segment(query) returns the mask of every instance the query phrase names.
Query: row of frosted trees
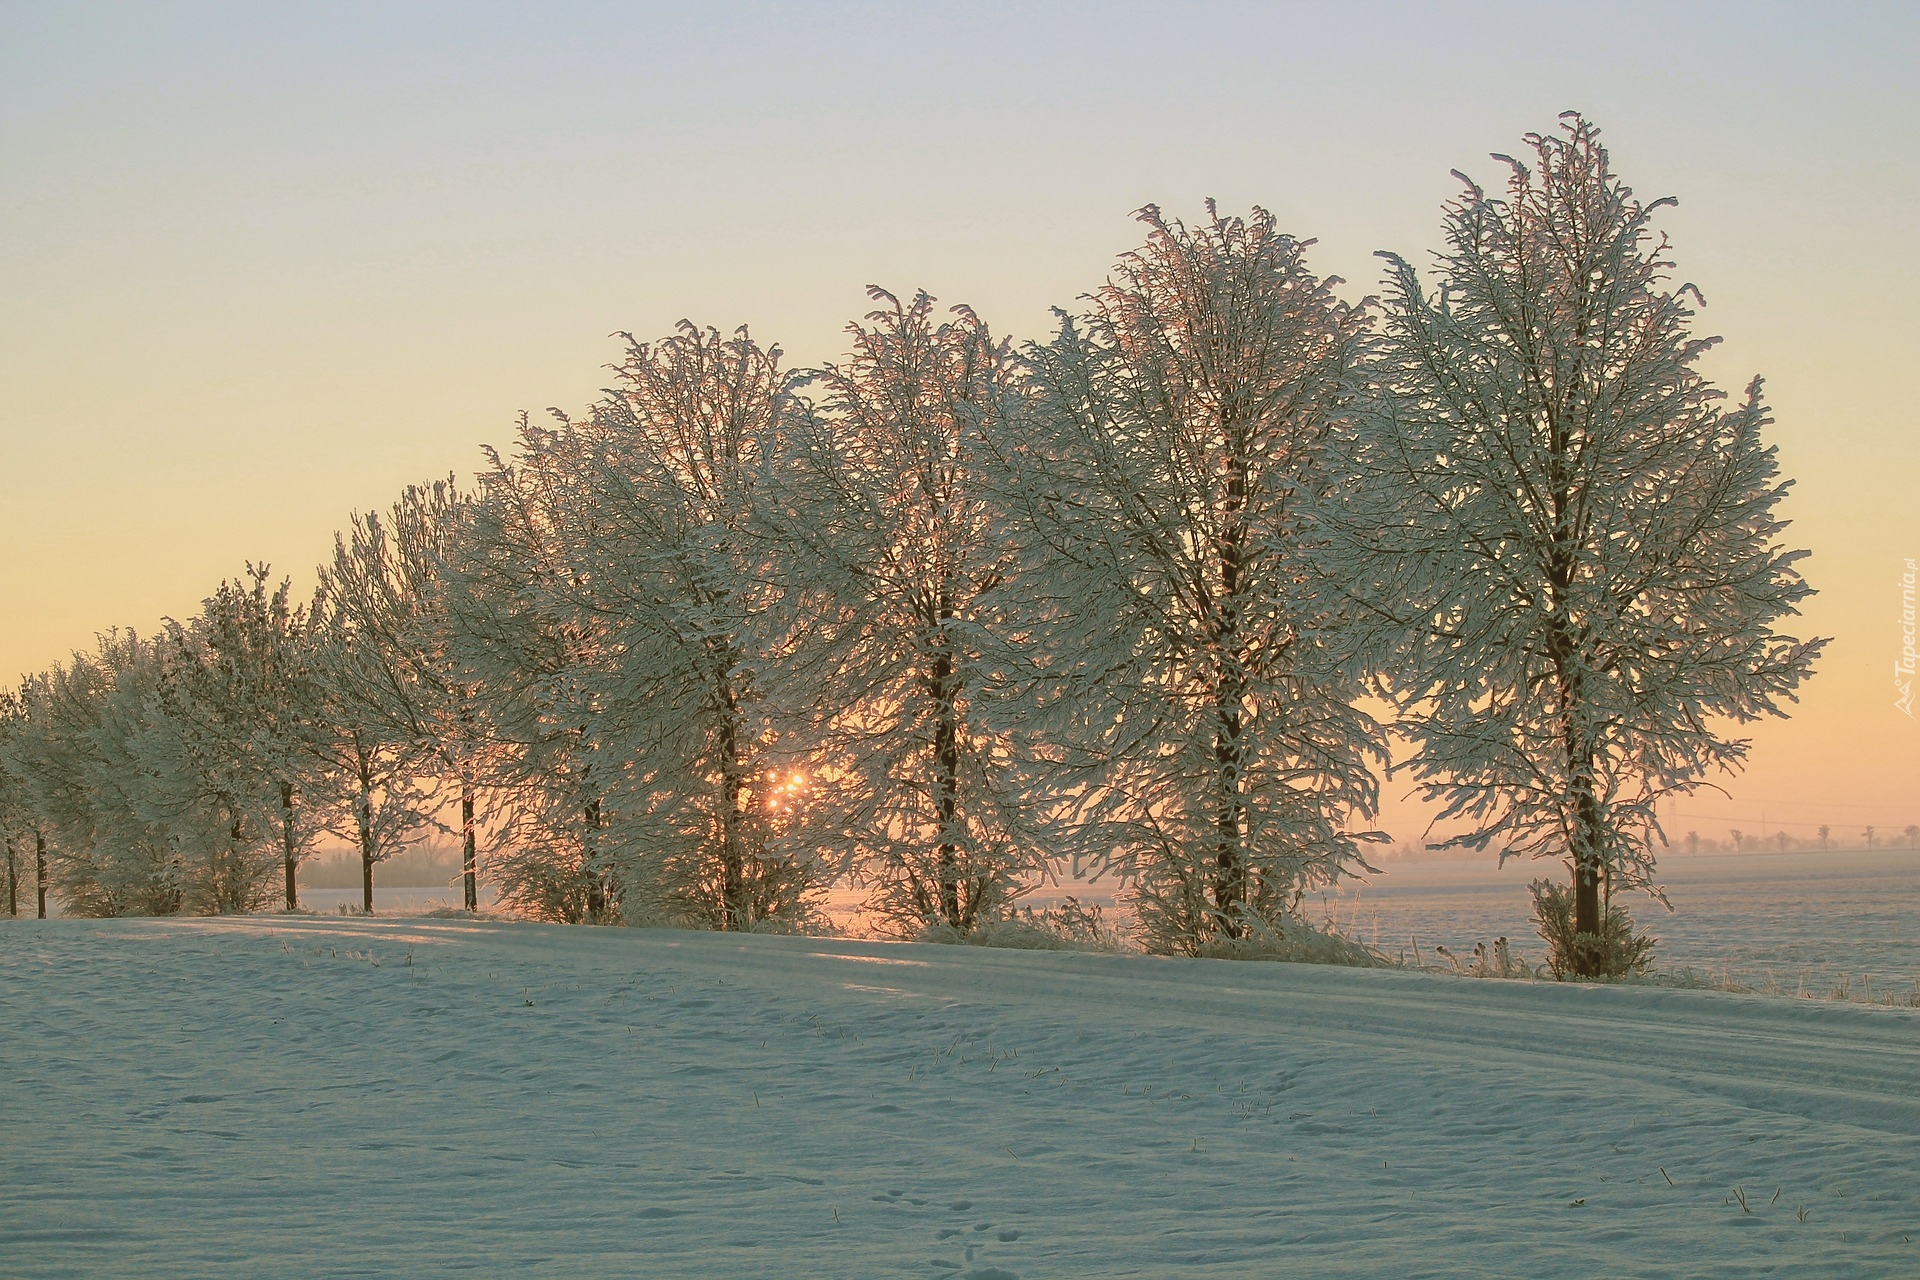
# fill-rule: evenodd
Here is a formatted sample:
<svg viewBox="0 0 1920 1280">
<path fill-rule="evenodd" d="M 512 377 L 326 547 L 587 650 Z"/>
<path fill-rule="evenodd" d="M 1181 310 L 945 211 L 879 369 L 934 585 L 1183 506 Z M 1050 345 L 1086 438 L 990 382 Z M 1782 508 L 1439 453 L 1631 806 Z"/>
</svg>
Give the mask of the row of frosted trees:
<svg viewBox="0 0 1920 1280">
<path fill-rule="evenodd" d="M 1122 873 L 1149 946 L 1192 953 L 1288 935 L 1305 892 L 1360 869 L 1391 738 L 1462 843 L 1563 860 L 1570 966 L 1604 971 L 1615 888 L 1651 885 L 1656 801 L 1743 757 L 1723 725 L 1779 710 L 1819 649 L 1772 630 L 1806 593 L 1773 511 L 1782 493 L 1756 384 L 1731 406 L 1699 376 L 1688 288 L 1671 286 L 1664 246 L 1585 121 L 1573 116 L 1493 196 L 1470 184 L 1450 206 L 1432 288 L 1394 257 L 1381 299 L 1346 304 L 1264 212 L 1185 225 L 1144 209 L 1147 237 L 1046 343 L 1014 347 L 969 311 L 879 292 L 842 362 L 790 373 L 776 348 L 695 326 L 627 347 L 606 396 L 583 415 L 522 424 L 468 491 L 437 483 L 350 523 L 308 604 L 255 569 L 152 638 L 123 633 L 22 685 L 0 721 L 0 810 L 10 891 L 27 860 L 71 910 L 105 914 L 294 907 L 296 863 L 323 830 L 359 849 L 367 899 L 379 861 L 435 826 L 463 834 L 470 907 L 477 858 L 507 903 L 546 919 L 747 929 L 803 927 L 827 884 L 850 876 L 903 932 L 977 930 L 1059 865 Z"/>
</svg>

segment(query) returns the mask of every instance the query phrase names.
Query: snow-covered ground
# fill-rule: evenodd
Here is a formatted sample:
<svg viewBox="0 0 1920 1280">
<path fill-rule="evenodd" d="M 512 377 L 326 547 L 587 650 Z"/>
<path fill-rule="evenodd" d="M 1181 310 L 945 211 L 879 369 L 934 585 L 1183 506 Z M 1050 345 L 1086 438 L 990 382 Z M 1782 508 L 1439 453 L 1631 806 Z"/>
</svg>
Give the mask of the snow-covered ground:
<svg viewBox="0 0 1920 1280">
<path fill-rule="evenodd" d="M 641 1277 L 1755 1276 L 1920 1276 L 1920 1012 L 1699 991 L 1470 981 L 1420 973 L 461 921 L 267 918 L 24 922 L 0 930 L 0 1273 L 10 1277 L 636 1276 Z"/>
<path fill-rule="evenodd" d="M 1622 897 L 1640 927 L 1657 937 L 1656 969 L 1691 969 L 1763 989 L 1770 981 L 1789 991 L 1824 994 L 1843 982 L 1853 990 L 1912 992 L 1920 985 L 1920 849 L 1898 849 L 1662 856 L 1658 876 L 1674 911 L 1638 892 Z M 1527 881 L 1542 876 L 1565 877 L 1557 863 L 1509 861 L 1503 869 L 1490 856 L 1448 861 L 1390 861 L 1372 881 L 1309 900 L 1310 914 L 1333 917 L 1344 930 L 1392 955 L 1409 952 L 1417 939 L 1423 962 L 1435 962 L 1435 944 L 1465 954 L 1477 943 L 1505 936 L 1535 963 L 1545 955 L 1532 923 Z"/>
</svg>

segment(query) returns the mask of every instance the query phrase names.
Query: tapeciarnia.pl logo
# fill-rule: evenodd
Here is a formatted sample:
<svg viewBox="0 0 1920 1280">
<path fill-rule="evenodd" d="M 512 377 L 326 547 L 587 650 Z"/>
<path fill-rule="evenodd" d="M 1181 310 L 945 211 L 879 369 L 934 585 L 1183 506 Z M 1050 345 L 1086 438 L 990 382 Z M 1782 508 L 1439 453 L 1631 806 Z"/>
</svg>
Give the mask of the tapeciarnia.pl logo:
<svg viewBox="0 0 1920 1280">
<path fill-rule="evenodd" d="M 1910 718 L 1914 717 L 1914 678 L 1916 667 L 1916 561 L 1907 557 L 1901 580 L 1902 609 L 1900 614 L 1901 644 L 1900 655 L 1894 666 L 1894 678 L 1896 693 L 1895 706 Z"/>
</svg>

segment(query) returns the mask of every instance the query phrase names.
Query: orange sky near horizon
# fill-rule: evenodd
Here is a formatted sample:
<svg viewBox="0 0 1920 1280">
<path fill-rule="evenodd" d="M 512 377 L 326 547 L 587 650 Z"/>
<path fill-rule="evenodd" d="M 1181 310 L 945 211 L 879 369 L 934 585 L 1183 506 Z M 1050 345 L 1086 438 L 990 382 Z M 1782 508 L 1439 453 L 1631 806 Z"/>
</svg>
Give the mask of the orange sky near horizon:
<svg viewBox="0 0 1920 1280">
<path fill-rule="evenodd" d="M 1497 183 L 1499 152 L 1576 106 L 1602 125 L 1618 170 L 1642 195 L 1680 198 L 1662 217 L 1682 274 L 1706 294 L 1701 328 L 1726 337 L 1706 366 L 1729 393 L 1763 373 L 1804 572 L 1820 591 L 1790 630 L 1833 637 L 1792 718 L 1753 725 L 1750 768 L 1674 808 L 1674 829 L 1858 833 L 1920 822 L 1920 723 L 1895 707 L 1903 567 L 1920 549 L 1912 519 L 1916 425 L 1907 383 L 1920 332 L 1912 237 L 1920 190 L 1917 14 L 1906 6 L 1600 5 L 1587 15 L 1510 5 L 1196 6 L 767 6 L 711 12 L 615 5 L 26 5 L 0 10 L 0 682 L 58 661 L 112 625 L 149 631 L 255 559 L 307 582 L 349 512 L 385 504 L 406 482 L 478 469 L 480 443 L 506 441 L 518 410 L 585 406 L 607 382 L 615 330 L 661 335 L 683 316 L 783 342 L 795 363 L 832 358 L 869 282 L 971 304 L 999 330 L 1036 339 L 1141 236 L 1128 212 L 1151 200 L 1191 220 L 1211 195 L 1229 212 L 1267 205 L 1355 299 L 1379 287 L 1378 248 L 1420 259 L 1435 245 L 1451 168 Z M 1382 823 L 1399 840 L 1418 840 L 1424 820 L 1392 782 Z"/>
</svg>

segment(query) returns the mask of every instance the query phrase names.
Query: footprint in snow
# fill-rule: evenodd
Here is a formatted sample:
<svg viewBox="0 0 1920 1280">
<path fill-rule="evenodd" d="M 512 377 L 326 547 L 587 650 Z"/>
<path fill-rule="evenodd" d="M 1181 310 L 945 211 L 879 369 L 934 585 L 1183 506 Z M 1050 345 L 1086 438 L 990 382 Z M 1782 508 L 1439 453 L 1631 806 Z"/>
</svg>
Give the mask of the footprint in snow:
<svg viewBox="0 0 1920 1280">
<path fill-rule="evenodd" d="M 941 1258 L 929 1259 L 928 1264 L 942 1274 L 936 1280 L 1020 1280 L 1018 1274 L 997 1266 L 975 1265 L 980 1244 L 966 1244 L 964 1261 Z M 969 1230 L 962 1227 L 949 1227 L 936 1231 L 936 1240 L 943 1242 L 966 1236 Z M 1023 1232 L 1015 1228 L 997 1231 L 994 1237 L 999 1242 L 1007 1243 L 1019 1240 Z M 946 1206 L 953 1212 L 965 1212 L 974 1208 L 974 1201 L 959 1198 Z M 993 1230 L 996 1224 L 988 1220 L 972 1224 L 971 1233 L 985 1233 Z"/>
</svg>

